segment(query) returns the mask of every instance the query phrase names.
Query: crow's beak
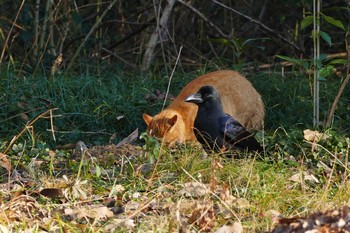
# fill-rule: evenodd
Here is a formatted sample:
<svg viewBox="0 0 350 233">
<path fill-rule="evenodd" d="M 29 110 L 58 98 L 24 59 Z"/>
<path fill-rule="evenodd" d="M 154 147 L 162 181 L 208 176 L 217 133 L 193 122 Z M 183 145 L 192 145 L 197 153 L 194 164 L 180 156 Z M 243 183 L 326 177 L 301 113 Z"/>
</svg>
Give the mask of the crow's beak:
<svg viewBox="0 0 350 233">
<path fill-rule="evenodd" d="M 195 93 L 197 94 L 193 94 L 189 96 L 185 99 L 185 102 L 198 103 L 202 103 L 203 101 L 202 95 L 199 93 Z"/>
</svg>

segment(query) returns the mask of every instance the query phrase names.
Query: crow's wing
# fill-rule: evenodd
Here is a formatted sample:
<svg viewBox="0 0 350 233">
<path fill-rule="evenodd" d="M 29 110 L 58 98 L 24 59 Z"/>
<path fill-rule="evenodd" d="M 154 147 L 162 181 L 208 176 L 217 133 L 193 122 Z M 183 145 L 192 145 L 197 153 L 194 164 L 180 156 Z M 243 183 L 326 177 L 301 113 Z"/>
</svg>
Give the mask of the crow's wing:
<svg viewBox="0 0 350 233">
<path fill-rule="evenodd" d="M 243 132 L 247 130 L 235 119 L 231 116 L 227 114 L 225 114 L 225 116 L 219 119 L 220 127 L 220 131 L 227 137 L 228 137 L 227 141 L 234 140 Z"/>
<path fill-rule="evenodd" d="M 255 139 L 253 135 L 246 130 L 244 126 L 231 116 L 227 114 L 224 117 L 220 118 L 220 129 L 221 131 L 224 135 L 224 140 L 233 146 L 235 146 L 250 150 L 259 151 L 263 150 L 262 149 L 262 148 L 258 141 Z"/>
</svg>

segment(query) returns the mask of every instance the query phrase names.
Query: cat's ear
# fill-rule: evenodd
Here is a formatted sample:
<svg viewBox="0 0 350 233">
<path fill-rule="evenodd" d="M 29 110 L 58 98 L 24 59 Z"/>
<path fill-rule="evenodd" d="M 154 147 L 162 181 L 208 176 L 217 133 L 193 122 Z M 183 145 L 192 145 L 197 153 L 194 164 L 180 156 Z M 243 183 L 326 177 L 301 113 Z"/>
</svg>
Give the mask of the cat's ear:
<svg viewBox="0 0 350 233">
<path fill-rule="evenodd" d="M 147 126 L 149 126 L 153 119 L 153 117 L 147 114 L 143 114 L 143 119 L 145 122 Z"/>
<path fill-rule="evenodd" d="M 172 126 L 174 126 L 177 121 L 178 116 L 175 114 L 172 118 L 168 119 L 168 123 Z"/>
</svg>

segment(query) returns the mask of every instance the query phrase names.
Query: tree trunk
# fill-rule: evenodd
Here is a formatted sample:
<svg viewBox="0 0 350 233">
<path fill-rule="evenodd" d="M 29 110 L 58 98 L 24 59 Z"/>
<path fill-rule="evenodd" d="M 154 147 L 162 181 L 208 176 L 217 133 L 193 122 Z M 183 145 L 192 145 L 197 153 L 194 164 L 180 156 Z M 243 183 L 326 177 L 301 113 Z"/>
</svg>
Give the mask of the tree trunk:
<svg viewBox="0 0 350 233">
<path fill-rule="evenodd" d="M 168 0 L 168 4 L 167 4 L 159 21 L 159 23 L 157 19 L 157 25 L 151 36 L 145 51 L 142 63 L 141 69 L 144 71 L 149 69 L 149 67 L 153 60 L 154 56 L 154 52 L 156 45 L 158 41 L 159 35 L 161 35 L 164 30 L 166 30 L 166 24 L 171 14 L 173 7 L 175 3 L 175 0 Z"/>
</svg>

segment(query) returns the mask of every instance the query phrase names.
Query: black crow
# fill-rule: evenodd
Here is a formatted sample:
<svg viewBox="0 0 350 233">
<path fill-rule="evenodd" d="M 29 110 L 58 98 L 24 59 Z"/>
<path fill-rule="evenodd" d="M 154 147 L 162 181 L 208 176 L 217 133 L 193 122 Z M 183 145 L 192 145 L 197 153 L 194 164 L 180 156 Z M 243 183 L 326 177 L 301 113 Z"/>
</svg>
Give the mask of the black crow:
<svg viewBox="0 0 350 233">
<path fill-rule="evenodd" d="M 203 145 L 204 149 L 218 151 L 228 149 L 241 149 L 251 151 L 263 151 L 261 146 L 251 133 L 250 133 L 235 119 L 231 116 L 225 113 L 223 109 L 220 96 L 217 90 L 211 86 L 204 86 L 200 88 L 198 92 L 189 96 L 184 100 L 187 102 L 191 102 L 197 104 L 199 108 L 194 123 L 194 129 L 197 140 Z"/>
</svg>

